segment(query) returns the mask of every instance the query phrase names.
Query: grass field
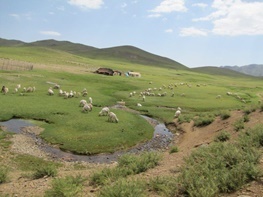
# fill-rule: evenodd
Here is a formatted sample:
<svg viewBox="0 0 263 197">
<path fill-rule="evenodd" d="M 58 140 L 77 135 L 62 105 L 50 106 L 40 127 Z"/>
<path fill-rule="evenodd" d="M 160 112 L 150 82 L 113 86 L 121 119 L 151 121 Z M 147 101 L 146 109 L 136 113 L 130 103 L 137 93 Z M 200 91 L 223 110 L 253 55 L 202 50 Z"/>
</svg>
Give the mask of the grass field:
<svg viewBox="0 0 263 197">
<path fill-rule="evenodd" d="M 244 109 L 250 106 L 258 105 L 258 101 L 263 99 L 262 79 L 249 77 L 227 77 L 220 75 L 211 75 L 194 72 L 163 67 L 153 67 L 114 60 L 98 60 L 86 58 L 60 51 L 43 48 L 21 47 L 0 47 L 0 58 L 10 59 L 29 62 L 34 65 L 34 69 L 30 71 L 0 71 L 0 86 L 4 85 L 10 89 L 7 95 L 0 94 L 0 122 L 16 117 L 32 120 L 41 120 L 47 123 L 40 125 L 45 128 L 41 135 L 47 141 L 57 145 L 62 149 L 82 154 L 94 154 L 125 149 L 152 138 L 154 128 L 137 114 L 119 109 L 111 109 L 119 117 L 119 123 L 111 123 L 107 121 L 107 117 L 98 117 L 99 112 L 103 106 L 113 106 L 119 101 L 124 100 L 127 107 L 138 111 L 142 114 L 148 115 L 166 123 L 173 121 L 175 111 L 179 105 L 182 109 L 182 115 L 191 115 L 211 113 L 217 113 L 221 110 Z M 61 85 L 61 90 L 81 92 L 85 87 L 88 91 L 88 96 L 75 98 L 65 99 L 59 96 L 57 89 L 52 97 L 47 94 L 48 87 L 53 87 L 52 82 Z M 136 78 L 121 76 L 107 76 L 91 73 L 100 67 L 107 67 L 125 72 L 132 70 L 142 73 L 142 77 Z M 79 104 L 80 99 L 87 99 L 90 95 L 93 99 L 94 108 L 91 113 L 83 113 Z M 19 93 L 14 93 L 14 89 L 18 83 L 23 87 L 36 87 L 36 91 L 32 93 L 24 93 L 22 97 Z M 151 90 L 156 94 L 167 94 L 164 96 L 147 96 L 144 103 L 139 94 L 149 88 L 157 90 Z M 130 97 L 129 93 L 136 91 L 134 96 Z M 137 103 L 141 103 L 143 107 L 137 107 Z M 232 96 L 225 95 L 231 91 Z M 221 99 L 215 98 L 221 94 Z M 243 99 L 244 103 L 237 96 Z"/>
</svg>

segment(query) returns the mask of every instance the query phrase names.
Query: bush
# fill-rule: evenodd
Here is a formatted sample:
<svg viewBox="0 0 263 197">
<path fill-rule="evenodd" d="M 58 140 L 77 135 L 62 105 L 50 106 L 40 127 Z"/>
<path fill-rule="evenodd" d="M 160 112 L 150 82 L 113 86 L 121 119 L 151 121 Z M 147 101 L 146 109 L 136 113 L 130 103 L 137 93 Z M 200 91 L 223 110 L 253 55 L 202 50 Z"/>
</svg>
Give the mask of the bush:
<svg viewBox="0 0 263 197">
<path fill-rule="evenodd" d="M 7 181 L 8 173 L 8 169 L 5 167 L 0 167 L 0 184 L 3 183 L 5 183 Z"/>
<path fill-rule="evenodd" d="M 98 172 L 93 173 L 90 178 L 90 184 L 93 185 L 105 185 L 121 178 L 127 177 L 129 175 L 138 174 L 156 166 L 159 162 L 161 158 L 160 156 L 161 155 L 156 152 L 146 152 L 139 155 L 131 154 L 126 154 L 120 157 L 118 161 L 118 166 L 114 168 L 105 168 L 102 170 Z"/>
<path fill-rule="evenodd" d="M 169 176 L 159 177 L 159 176 L 155 178 L 153 178 L 151 179 L 148 184 L 148 190 L 152 192 L 154 192 L 161 196 L 176 196 L 176 193 L 178 193 L 178 182 L 175 177 Z"/>
<path fill-rule="evenodd" d="M 234 122 L 233 126 L 234 126 L 235 131 L 239 131 L 243 129 L 244 129 L 244 119 L 242 118 Z"/>
<path fill-rule="evenodd" d="M 214 141 L 219 142 L 224 142 L 229 140 L 230 138 L 230 134 L 226 131 L 221 131 L 223 132 L 219 132 L 221 133 L 217 135 Z"/>
<path fill-rule="evenodd" d="M 56 179 L 52 181 L 52 187 L 51 189 L 46 191 L 45 194 L 46 197 L 59 197 L 57 196 L 63 197 L 67 197 L 76 196 L 81 192 L 83 187 L 83 182 L 87 179 L 78 174 L 76 177 L 70 176 L 68 176 L 64 178 Z"/>
<path fill-rule="evenodd" d="M 206 126 L 210 124 L 214 121 L 214 117 L 209 116 L 205 116 L 203 117 L 199 117 L 194 120 L 194 126 L 200 127 L 202 126 Z"/>
<path fill-rule="evenodd" d="M 50 177 L 51 176 L 53 177 L 57 175 L 57 170 L 55 166 L 53 165 L 47 165 L 49 166 L 45 166 L 41 167 L 34 172 L 33 174 L 33 178 L 36 179 L 42 178 L 46 176 Z"/>
<path fill-rule="evenodd" d="M 170 154 L 179 152 L 179 150 L 177 146 L 173 146 L 173 148 L 172 146 L 169 152 Z"/>
<path fill-rule="evenodd" d="M 231 115 L 229 111 L 223 111 L 220 113 L 220 117 L 223 121 L 224 120 L 228 119 Z"/>
<path fill-rule="evenodd" d="M 146 197 L 146 195 L 144 193 L 146 187 L 144 182 L 136 180 L 130 180 L 130 181 L 126 179 L 120 179 L 113 184 L 105 187 L 100 191 L 99 196 L 100 197 L 115 197 L 113 196 L 120 197 Z"/>
<path fill-rule="evenodd" d="M 248 114 L 245 114 L 243 118 L 244 123 L 245 122 L 249 122 L 250 118 L 249 118 Z"/>
</svg>

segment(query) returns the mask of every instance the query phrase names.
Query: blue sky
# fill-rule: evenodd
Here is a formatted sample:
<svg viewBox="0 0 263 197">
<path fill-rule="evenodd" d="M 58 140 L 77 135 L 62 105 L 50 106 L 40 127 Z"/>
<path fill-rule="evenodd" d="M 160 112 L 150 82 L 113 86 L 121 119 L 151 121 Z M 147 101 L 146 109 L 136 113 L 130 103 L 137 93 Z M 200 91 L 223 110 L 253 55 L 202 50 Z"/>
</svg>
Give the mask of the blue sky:
<svg viewBox="0 0 263 197">
<path fill-rule="evenodd" d="M 131 45 L 154 54 L 170 58 L 183 64 L 189 67 L 234 65 L 241 66 L 254 63 L 259 64 L 263 64 L 263 0 L 22 0 L 0 0 L 0 38 L 20 40 L 26 42 L 30 42 L 47 39 L 64 40 L 87 45 L 99 48 L 105 48 L 126 45 Z"/>
</svg>

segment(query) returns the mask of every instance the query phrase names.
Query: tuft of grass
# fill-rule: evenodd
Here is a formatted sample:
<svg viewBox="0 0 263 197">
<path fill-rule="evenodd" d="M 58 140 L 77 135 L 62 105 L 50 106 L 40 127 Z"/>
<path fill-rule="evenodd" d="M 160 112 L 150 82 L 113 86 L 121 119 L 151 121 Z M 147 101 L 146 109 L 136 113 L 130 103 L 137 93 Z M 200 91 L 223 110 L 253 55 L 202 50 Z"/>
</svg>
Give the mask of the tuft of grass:
<svg viewBox="0 0 263 197">
<path fill-rule="evenodd" d="M 224 120 L 228 119 L 231 115 L 230 112 L 225 110 L 226 111 L 221 111 L 220 116 L 221 119 Z"/>
<path fill-rule="evenodd" d="M 41 158 L 40 158 L 25 154 L 21 154 L 23 155 L 17 155 L 14 159 L 15 162 L 19 169 L 23 170 L 24 171 L 37 171 L 39 169 L 45 168 L 47 166 L 54 166 L 59 167 L 61 164 L 50 161 L 47 161 Z"/>
<path fill-rule="evenodd" d="M 214 121 L 214 117 L 210 116 L 206 116 L 202 117 L 199 117 L 194 119 L 194 126 L 200 127 L 209 125 L 210 124 Z"/>
<path fill-rule="evenodd" d="M 178 188 L 179 190 L 178 182 L 176 178 L 172 176 L 160 176 L 153 178 L 149 180 L 148 185 L 148 190 L 152 192 L 156 193 L 161 196 L 177 196 L 175 195 L 179 192 Z"/>
<path fill-rule="evenodd" d="M 55 197 L 59 196 L 63 197 L 80 196 L 78 195 L 82 192 L 83 186 L 83 184 L 86 180 L 87 179 L 81 176 L 82 175 L 80 175 L 74 176 L 68 176 L 64 178 L 62 178 L 54 179 L 52 182 L 52 188 L 46 191 L 45 193 L 45 197 Z"/>
<path fill-rule="evenodd" d="M 245 114 L 243 118 L 244 123 L 245 122 L 249 122 L 250 119 L 248 114 Z"/>
<path fill-rule="evenodd" d="M 230 134 L 226 131 L 222 131 L 215 137 L 214 141 L 217 142 L 224 142 L 229 140 L 230 138 Z"/>
<path fill-rule="evenodd" d="M 36 179 L 42 178 L 46 176 L 49 177 L 55 177 L 57 175 L 57 171 L 56 166 L 52 165 L 47 165 L 49 166 L 44 166 L 40 168 L 37 169 L 33 174 L 33 178 Z"/>
<path fill-rule="evenodd" d="M 0 169 L 0 184 L 3 183 L 5 183 L 7 181 L 8 177 L 8 169 L 5 167 L 1 166 Z"/>
<path fill-rule="evenodd" d="M 113 182 L 121 178 L 127 177 L 127 176 L 141 173 L 146 171 L 151 168 L 155 167 L 159 162 L 161 158 L 160 154 L 156 152 L 145 152 L 139 155 L 131 154 L 126 154 L 122 156 L 118 159 L 118 164 L 116 167 L 112 168 L 105 168 L 100 171 L 93 173 L 90 178 L 90 184 L 93 185 L 105 185 L 109 183 Z"/>
<path fill-rule="evenodd" d="M 244 129 L 244 119 L 242 118 L 238 120 L 233 123 L 233 124 L 235 131 L 239 131 L 243 129 Z"/>
<path fill-rule="evenodd" d="M 98 196 L 101 197 L 111 197 L 115 196 L 122 197 L 145 197 L 147 196 L 144 191 L 145 191 L 146 186 L 145 182 L 137 180 L 120 179 L 113 184 L 105 187 L 101 190 Z"/>
<path fill-rule="evenodd" d="M 179 148 L 177 146 L 173 146 L 173 148 L 172 146 L 169 152 L 170 154 L 179 152 Z"/>
</svg>

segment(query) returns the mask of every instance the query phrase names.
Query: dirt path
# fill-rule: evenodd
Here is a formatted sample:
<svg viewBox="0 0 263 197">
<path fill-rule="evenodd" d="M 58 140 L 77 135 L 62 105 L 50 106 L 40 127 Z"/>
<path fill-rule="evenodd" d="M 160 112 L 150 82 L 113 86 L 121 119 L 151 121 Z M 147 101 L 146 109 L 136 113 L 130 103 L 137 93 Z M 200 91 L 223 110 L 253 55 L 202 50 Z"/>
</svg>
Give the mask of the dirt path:
<svg viewBox="0 0 263 197">
<path fill-rule="evenodd" d="M 169 129 L 177 133 L 174 138 L 173 144 L 179 148 L 179 153 L 169 154 L 168 148 L 163 154 L 163 158 L 159 166 L 139 175 L 146 179 L 157 176 L 169 175 L 172 171 L 177 173 L 184 162 L 184 158 L 186 157 L 197 147 L 211 143 L 221 130 L 228 131 L 231 135 L 231 140 L 235 140 L 238 134 L 234 129 L 233 124 L 236 120 L 240 119 L 244 114 L 240 111 L 234 111 L 229 119 L 225 120 L 218 118 L 211 124 L 205 127 L 194 127 L 193 122 L 188 123 L 178 124 L 176 120 L 174 120 L 174 124 L 169 124 Z M 44 196 L 44 192 L 49 189 L 52 178 L 45 178 L 34 180 L 29 179 L 22 176 L 23 172 L 16 169 L 12 169 L 9 182 L 0 185 L 0 195 L 8 194 L 11 196 Z M 29 154 L 47 159 L 49 159 L 47 155 L 37 148 L 35 142 L 22 135 L 15 135 L 12 139 L 13 143 L 9 154 L 1 154 L 1 163 L 7 164 L 11 162 L 11 158 L 16 154 Z M 111 164 L 102 164 L 80 163 L 84 166 L 82 170 L 77 170 L 74 166 L 77 164 L 73 162 L 62 161 L 63 166 L 59 169 L 59 173 L 58 177 L 63 177 L 67 175 L 75 175 L 79 173 L 84 176 L 89 176 L 94 170 L 108 166 L 115 165 L 115 163 Z M 263 186 L 262 182 L 253 182 L 245 186 L 240 190 L 232 194 L 224 195 L 220 195 L 223 197 L 233 197 L 237 196 L 242 197 L 262 197 L 263 191 Z M 250 121 L 245 124 L 245 128 L 253 127 L 257 124 L 263 124 L 263 113 L 258 111 L 249 114 Z M 86 185 L 85 188 L 85 196 L 94 196 L 94 189 Z M 41 132 L 40 128 L 36 127 L 28 127 L 26 132 Z M 263 159 L 260 166 L 263 168 Z"/>
</svg>

